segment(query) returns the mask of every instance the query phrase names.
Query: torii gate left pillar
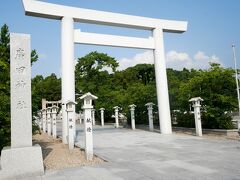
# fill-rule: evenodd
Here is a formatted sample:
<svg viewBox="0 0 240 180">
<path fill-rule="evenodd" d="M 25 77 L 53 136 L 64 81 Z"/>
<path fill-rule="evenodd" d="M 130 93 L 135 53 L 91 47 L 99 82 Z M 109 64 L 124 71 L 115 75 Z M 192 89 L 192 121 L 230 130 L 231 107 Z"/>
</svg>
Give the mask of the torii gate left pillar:
<svg viewBox="0 0 240 180">
<path fill-rule="evenodd" d="M 61 20 L 61 60 L 62 80 L 62 117 L 62 142 L 65 144 L 69 143 L 67 141 L 68 132 L 67 119 L 66 102 L 69 101 L 75 102 L 75 75 L 74 54 L 74 22 L 72 17 L 63 17 Z M 75 122 L 75 116 L 73 116 L 73 122 Z"/>
</svg>

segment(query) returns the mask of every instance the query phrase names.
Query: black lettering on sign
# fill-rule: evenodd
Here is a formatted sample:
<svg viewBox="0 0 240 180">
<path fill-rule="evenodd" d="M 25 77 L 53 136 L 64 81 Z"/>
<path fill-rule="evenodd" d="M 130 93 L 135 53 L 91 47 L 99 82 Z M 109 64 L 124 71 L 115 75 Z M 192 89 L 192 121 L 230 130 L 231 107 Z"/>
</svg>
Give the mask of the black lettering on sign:
<svg viewBox="0 0 240 180">
<path fill-rule="evenodd" d="M 16 50 L 15 59 L 18 60 L 23 60 L 25 56 L 24 50 L 21 48 L 20 48 Z"/>
<path fill-rule="evenodd" d="M 19 74 L 25 73 L 24 72 L 26 68 L 27 67 L 22 66 L 17 68 L 16 69 Z"/>
<path fill-rule="evenodd" d="M 91 132 L 92 129 L 89 127 L 87 128 L 87 132 Z"/>
<path fill-rule="evenodd" d="M 18 101 L 17 104 L 16 108 L 18 109 L 22 109 L 27 108 L 26 106 L 26 102 L 24 101 Z"/>
</svg>

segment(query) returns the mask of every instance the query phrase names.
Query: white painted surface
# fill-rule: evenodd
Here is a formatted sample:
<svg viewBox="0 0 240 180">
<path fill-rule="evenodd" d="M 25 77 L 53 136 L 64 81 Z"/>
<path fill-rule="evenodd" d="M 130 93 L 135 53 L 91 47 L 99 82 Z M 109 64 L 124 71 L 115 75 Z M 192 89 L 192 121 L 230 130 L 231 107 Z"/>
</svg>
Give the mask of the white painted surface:
<svg viewBox="0 0 240 180">
<path fill-rule="evenodd" d="M 62 111 L 63 117 L 62 122 L 63 120 L 62 127 L 63 131 L 62 135 L 62 139 L 64 144 L 67 144 L 67 130 L 68 132 L 67 122 L 66 103 L 68 100 L 75 101 L 75 76 L 74 51 L 74 45 L 73 24 L 73 18 L 69 17 L 64 17 L 63 16 L 61 25 L 62 29 L 61 34 L 62 38 L 61 39 L 61 49 L 62 55 L 61 59 L 62 75 L 62 103 L 64 104 L 62 107 Z M 73 117 L 73 121 L 75 121 L 75 117 Z"/>
<path fill-rule="evenodd" d="M 34 0 L 22 0 L 24 7 L 26 15 L 61 20 L 62 17 L 73 17 L 75 21 L 80 22 L 98 24 L 114 26 L 125 27 L 140 29 L 144 29 L 151 30 L 157 27 L 161 26 L 165 32 L 169 32 L 180 33 L 185 32 L 187 28 L 187 22 L 183 21 L 176 21 L 160 19 L 149 18 L 138 16 L 127 15 L 123 14 L 107 12 L 87 9 L 71 7 L 62 5 L 58 5 Z"/>
<path fill-rule="evenodd" d="M 157 90 L 158 108 L 159 115 L 160 131 L 163 134 L 171 134 L 172 132 L 170 110 L 169 100 L 168 87 L 165 58 L 164 46 L 163 37 L 163 31 L 161 28 L 157 28 L 153 30 L 153 35 L 155 42 L 154 58 L 155 62 L 155 68 L 156 86 Z"/>
<path fill-rule="evenodd" d="M 105 46 L 122 47 L 136 48 L 145 49 L 154 49 L 154 41 L 152 37 L 146 38 L 141 38 L 122 36 L 110 35 L 102 34 L 90 33 L 82 32 L 79 30 L 75 30 L 74 37 L 75 44 L 76 43 L 84 44 L 101 45 Z"/>
</svg>

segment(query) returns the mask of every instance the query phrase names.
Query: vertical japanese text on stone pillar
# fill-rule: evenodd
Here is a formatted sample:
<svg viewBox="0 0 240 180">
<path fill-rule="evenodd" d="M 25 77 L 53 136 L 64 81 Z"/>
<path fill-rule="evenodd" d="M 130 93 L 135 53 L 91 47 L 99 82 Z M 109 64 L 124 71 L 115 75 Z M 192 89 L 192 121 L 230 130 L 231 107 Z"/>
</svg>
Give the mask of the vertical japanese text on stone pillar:
<svg viewBox="0 0 240 180">
<path fill-rule="evenodd" d="M 25 34 L 21 34 L 11 33 L 10 36 L 10 67 L 11 89 L 11 147 L 21 147 L 32 146 L 32 125 L 31 92 L 31 74 L 30 43 L 30 35 Z"/>
</svg>

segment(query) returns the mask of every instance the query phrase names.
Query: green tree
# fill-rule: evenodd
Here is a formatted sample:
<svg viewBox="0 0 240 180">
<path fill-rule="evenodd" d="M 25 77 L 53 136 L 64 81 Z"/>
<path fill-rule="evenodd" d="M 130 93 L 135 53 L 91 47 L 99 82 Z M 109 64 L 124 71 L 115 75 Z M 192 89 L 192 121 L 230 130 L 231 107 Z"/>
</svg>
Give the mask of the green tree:
<svg viewBox="0 0 240 180">
<path fill-rule="evenodd" d="M 0 150 L 5 146 L 10 145 L 10 94 L 10 49 L 9 40 L 10 42 L 9 36 L 9 32 L 8 27 L 5 23 L 1 28 L 0 37 L 0 105 L 1 103 L 0 110 Z"/>
<path fill-rule="evenodd" d="M 51 75 L 44 78 L 42 77 L 44 76 L 38 75 L 32 79 L 32 99 L 33 103 L 32 104 L 33 112 L 36 113 L 40 108 L 41 110 L 41 100 L 44 98 L 50 101 L 57 101 L 61 99 L 61 79 L 57 77 L 53 72 Z"/>
<path fill-rule="evenodd" d="M 179 96 L 181 103 L 181 107 L 186 110 L 189 109 L 189 101 L 188 103 L 189 98 L 199 96 L 204 99 L 204 103 L 203 123 L 203 127 L 208 128 L 226 128 L 228 129 L 233 127 L 230 116 L 229 117 L 228 112 L 233 111 L 237 106 L 235 86 L 235 82 L 233 76 L 233 69 L 223 68 L 218 64 L 212 62 L 210 69 L 206 71 L 199 71 L 196 76 L 192 78 L 187 82 L 181 84 L 179 92 Z"/>
</svg>

